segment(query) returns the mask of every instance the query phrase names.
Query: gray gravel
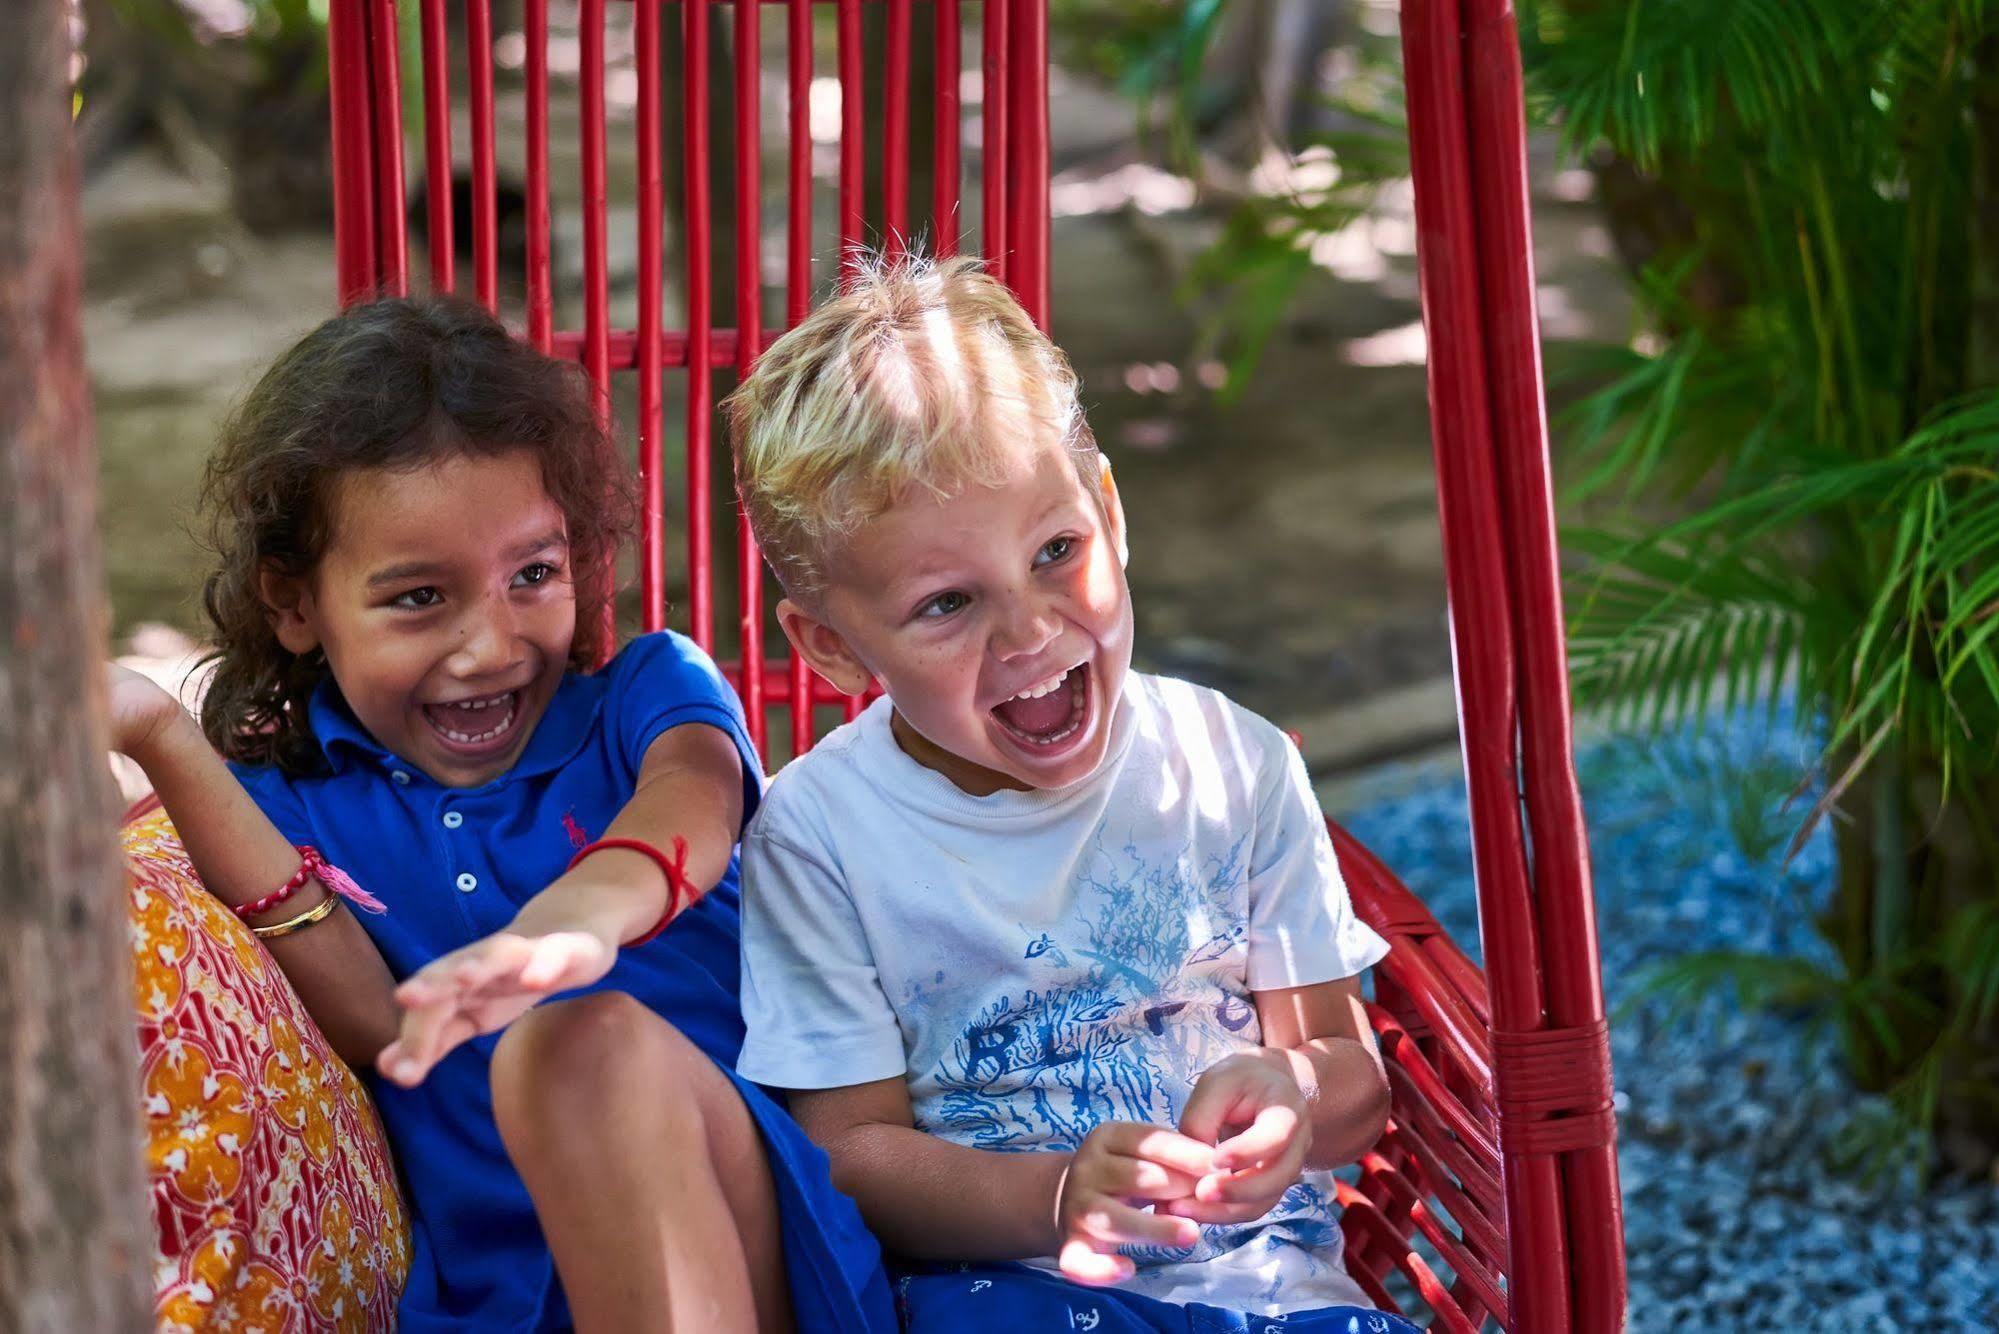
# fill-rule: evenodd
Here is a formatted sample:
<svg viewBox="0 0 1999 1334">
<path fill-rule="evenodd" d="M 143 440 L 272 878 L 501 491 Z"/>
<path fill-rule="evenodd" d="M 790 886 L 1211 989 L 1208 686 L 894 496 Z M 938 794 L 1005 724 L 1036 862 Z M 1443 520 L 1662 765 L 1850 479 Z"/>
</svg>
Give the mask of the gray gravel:
<svg viewBox="0 0 1999 1334">
<path fill-rule="evenodd" d="M 1785 719 L 1755 714 L 1654 740 L 1618 736 L 1585 749 L 1579 761 L 1589 818 L 1607 993 L 1611 1002 L 1633 1331 L 1806 1330 L 1999 1330 L 1999 1189 L 1989 1182 L 1919 1183 L 1912 1152 L 1874 1152 L 1856 1166 L 1854 1146 L 1885 1123 L 1881 1106 L 1846 1084 L 1832 1034 L 1798 1016 L 1743 1012 L 1726 989 L 1683 1004 L 1636 986 L 1643 969 L 1691 951 L 1732 949 L 1826 960 L 1808 921 L 1832 882 L 1832 844 L 1822 829 L 1786 867 L 1782 853 L 1809 798 L 1782 809 L 1812 753 Z M 1429 783 L 1353 815 L 1344 822 L 1405 878 L 1468 950 L 1476 954 L 1477 931 L 1462 783 Z M 1384 790 L 1407 788 L 1407 775 L 1383 772 Z"/>
</svg>

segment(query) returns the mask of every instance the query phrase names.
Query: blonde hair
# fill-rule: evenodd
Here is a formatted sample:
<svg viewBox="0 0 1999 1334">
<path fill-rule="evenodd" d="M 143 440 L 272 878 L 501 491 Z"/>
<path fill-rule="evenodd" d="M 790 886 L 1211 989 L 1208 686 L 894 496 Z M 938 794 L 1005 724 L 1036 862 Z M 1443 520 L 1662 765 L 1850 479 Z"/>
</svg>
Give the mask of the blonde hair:
<svg viewBox="0 0 1999 1334">
<path fill-rule="evenodd" d="M 1095 495 L 1099 450 L 1081 412 L 1075 375 L 1066 358 L 977 258 L 882 257 L 857 251 L 850 260 L 849 287 L 778 340 L 724 405 L 730 423 L 738 487 L 758 543 L 788 594 L 805 601 L 823 587 L 823 561 L 832 546 L 918 488 L 946 499 L 974 485 L 999 482 L 1022 423 L 1053 434 L 1075 455 L 1078 472 Z"/>
</svg>

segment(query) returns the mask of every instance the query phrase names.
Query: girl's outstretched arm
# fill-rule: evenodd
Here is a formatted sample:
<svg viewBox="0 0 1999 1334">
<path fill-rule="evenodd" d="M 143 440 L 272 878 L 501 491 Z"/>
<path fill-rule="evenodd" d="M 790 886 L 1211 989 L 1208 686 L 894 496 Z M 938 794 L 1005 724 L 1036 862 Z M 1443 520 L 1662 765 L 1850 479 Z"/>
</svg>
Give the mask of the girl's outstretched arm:
<svg viewBox="0 0 1999 1334">
<path fill-rule="evenodd" d="M 419 1082 L 446 1053 L 474 1035 L 497 1031 L 549 995 L 594 983 L 610 970 L 620 946 L 652 932 L 669 912 L 691 907 L 691 898 L 676 898 L 664 868 L 652 856 L 628 848 L 608 847 L 587 855 L 523 907 L 508 928 L 440 958 L 405 980 L 395 995 L 405 1009 L 399 1036 L 376 1062 L 383 1075 L 408 1086 Z M 719 728 L 690 722 L 667 730 L 652 742 L 645 754 L 633 796 L 605 832 L 605 840 L 634 839 L 671 856 L 675 839 L 686 840 L 685 879 L 703 894 L 725 875 L 743 818 L 743 769 L 733 741 Z"/>
<path fill-rule="evenodd" d="M 208 892 L 232 908 L 251 902 L 286 882 L 300 867 L 300 854 L 252 799 L 208 743 L 195 721 L 165 689 L 139 674 L 113 664 L 108 679 L 113 745 L 145 770 Z M 263 941 L 332 1047 L 352 1068 L 367 1068 L 401 1021 L 390 972 L 369 937 L 347 908 L 337 908 L 325 919 L 309 927 Z M 255 927 L 292 919 L 322 903 L 331 892 L 315 878 L 273 909 L 246 920 Z"/>
</svg>

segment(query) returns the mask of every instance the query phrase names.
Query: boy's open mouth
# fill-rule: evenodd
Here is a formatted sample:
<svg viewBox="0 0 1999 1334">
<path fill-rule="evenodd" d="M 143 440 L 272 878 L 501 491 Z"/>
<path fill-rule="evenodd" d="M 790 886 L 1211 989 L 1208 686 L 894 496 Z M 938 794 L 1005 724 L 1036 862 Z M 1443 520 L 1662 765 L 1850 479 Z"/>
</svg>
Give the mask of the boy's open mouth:
<svg viewBox="0 0 1999 1334">
<path fill-rule="evenodd" d="M 1031 746 L 1053 747 L 1070 738 L 1084 723 L 1088 708 L 1088 666 L 1085 662 L 1062 675 L 1040 683 L 992 708 L 991 713 L 1008 733 Z"/>
<path fill-rule="evenodd" d="M 442 704 L 425 704 L 422 711 L 434 731 L 449 749 L 465 754 L 480 755 L 504 747 L 520 713 L 520 691 L 506 691 L 498 694 Z"/>
</svg>

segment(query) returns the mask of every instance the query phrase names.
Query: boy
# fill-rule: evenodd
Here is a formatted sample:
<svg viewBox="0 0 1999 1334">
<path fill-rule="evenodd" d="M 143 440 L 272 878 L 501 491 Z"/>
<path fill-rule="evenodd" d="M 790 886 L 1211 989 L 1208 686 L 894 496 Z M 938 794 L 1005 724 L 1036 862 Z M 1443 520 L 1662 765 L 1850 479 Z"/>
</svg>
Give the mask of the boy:
<svg viewBox="0 0 1999 1334">
<path fill-rule="evenodd" d="M 1372 1146 L 1388 1112 L 1387 1084 L 1361 1008 L 1358 978 L 1387 948 L 1353 913 L 1299 756 L 1277 729 L 1207 689 L 1129 673 L 1132 629 L 1123 514 L 1112 476 L 1084 423 L 1067 361 L 974 259 L 861 266 L 852 287 L 778 342 L 730 402 L 739 485 L 755 532 L 788 595 L 777 610 L 786 635 L 817 671 L 850 693 L 878 683 L 887 695 L 777 777 L 744 844 L 744 1076 L 791 1091 L 791 1107 L 888 1249 L 912 1259 L 988 1266 L 913 1274 L 900 1289 L 910 1326 L 1180 1330 L 1218 1327 L 1290 1312 L 1286 1328 L 1409 1329 L 1374 1311 L 1342 1267 L 1328 1171 Z"/>
</svg>

